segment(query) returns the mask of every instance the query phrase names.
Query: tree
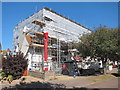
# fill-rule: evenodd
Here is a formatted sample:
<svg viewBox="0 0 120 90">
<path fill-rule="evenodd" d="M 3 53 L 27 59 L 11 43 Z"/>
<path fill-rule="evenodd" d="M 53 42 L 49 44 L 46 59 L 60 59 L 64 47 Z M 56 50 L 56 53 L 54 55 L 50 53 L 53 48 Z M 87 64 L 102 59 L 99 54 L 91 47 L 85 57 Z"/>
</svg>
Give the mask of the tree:
<svg viewBox="0 0 120 90">
<path fill-rule="evenodd" d="M 96 30 L 88 34 L 84 35 L 81 37 L 80 38 L 80 42 L 78 43 L 78 47 L 77 47 L 80 53 L 82 53 L 83 57 L 89 56 L 94 57 L 102 57 L 100 58 L 104 61 L 102 62 L 105 63 L 107 62 L 107 59 L 114 60 L 119 60 L 120 56 L 120 52 L 118 42 L 120 38 L 118 38 L 119 34 L 118 36 L 118 28 L 108 28 L 104 26 L 105 27 L 101 26 L 97 28 L 94 29 Z"/>
</svg>

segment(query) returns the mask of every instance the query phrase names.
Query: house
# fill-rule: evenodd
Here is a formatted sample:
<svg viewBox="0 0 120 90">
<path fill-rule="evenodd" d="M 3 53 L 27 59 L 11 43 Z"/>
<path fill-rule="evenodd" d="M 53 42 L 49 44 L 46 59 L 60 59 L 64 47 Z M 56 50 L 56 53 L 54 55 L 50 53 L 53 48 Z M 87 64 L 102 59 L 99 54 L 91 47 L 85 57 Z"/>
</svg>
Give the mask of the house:
<svg viewBox="0 0 120 90">
<path fill-rule="evenodd" d="M 2 55 L 5 56 L 6 56 L 6 55 L 11 53 L 11 50 L 9 48 L 6 50 L 1 50 Z"/>
<path fill-rule="evenodd" d="M 42 9 L 31 16 L 27 18 L 21 22 L 17 24 L 18 25 L 14 28 L 13 37 L 13 52 L 16 52 L 14 53 L 21 51 L 28 60 L 28 70 L 33 70 L 48 71 L 50 70 L 58 72 L 61 70 L 62 63 L 67 60 L 70 60 L 71 58 L 71 54 L 69 53 L 69 49 L 72 49 L 71 43 L 74 42 L 79 42 L 79 37 L 83 35 L 84 34 L 91 33 L 91 30 L 68 18 L 67 18 L 48 8 L 44 8 Z"/>
</svg>

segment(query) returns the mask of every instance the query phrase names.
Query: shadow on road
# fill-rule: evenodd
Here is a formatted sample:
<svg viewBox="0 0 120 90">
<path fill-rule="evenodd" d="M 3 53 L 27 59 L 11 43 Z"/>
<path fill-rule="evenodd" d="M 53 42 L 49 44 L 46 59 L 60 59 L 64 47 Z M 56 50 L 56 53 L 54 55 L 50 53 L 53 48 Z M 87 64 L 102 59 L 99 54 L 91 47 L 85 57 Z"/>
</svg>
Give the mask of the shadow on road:
<svg viewBox="0 0 120 90">
<path fill-rule="evenodd" d="M 106 89 L 92 88 L 88 88 L 84 87 L 78 88 L 75 87 L 71 88 L 66 88 L 66 86 L 62 84 L 54 84 L 47 82 L 41 82 L 37 81 L 39 82 L 24 83 L 16 84 L 18 85 L 7 87 L 1 89 L 4 90 L 22 90 L 26 89 L 31 90 L 42 90 L 40 89 L 45 90 L 47 89 L 48 90 L 106 90 Z M 119 90 L 117 89 L 109 89 L 111 88 L 107 89 L 108 90 Z"/>
<path fill-rule="evenodd" d="M 120 75 L 117 73 L 110 73 L 116 77 L 120 77 Z"/>
<path fill-rule="evenodd" d="M 20 88 L 20 90 L 25 88 L 26 89 L 33 89 L 31 90 L 35 89 L 34 90 L 38 88 L 39 89 L 40 88 L 47 89 L 51 89 L 64 88 L 62 89 L 66 88 L 66 86 L 62 84 L 54 84 L 47 82 L 39 82 L 38 80 L 38 82 L 24 83 L 17 84 L 14 86 L 13 86 L 2 88 L 2 90 L 19 90 Z"/>
</svg>

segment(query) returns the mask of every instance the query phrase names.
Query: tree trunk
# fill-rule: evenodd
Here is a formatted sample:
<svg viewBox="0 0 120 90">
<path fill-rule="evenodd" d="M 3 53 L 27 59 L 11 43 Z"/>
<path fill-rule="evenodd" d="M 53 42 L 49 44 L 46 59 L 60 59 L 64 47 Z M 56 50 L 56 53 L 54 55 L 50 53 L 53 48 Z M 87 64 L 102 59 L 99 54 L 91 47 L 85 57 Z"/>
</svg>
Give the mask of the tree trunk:
<svg viewBox="0 0 120 90">
<path fill-rule="evenodd" d="M 104 58 L 103 62 L 104 74 L 107 74 L 107 64 L 106 66 L 107 62 L 107 58 Z"/>
</svg>

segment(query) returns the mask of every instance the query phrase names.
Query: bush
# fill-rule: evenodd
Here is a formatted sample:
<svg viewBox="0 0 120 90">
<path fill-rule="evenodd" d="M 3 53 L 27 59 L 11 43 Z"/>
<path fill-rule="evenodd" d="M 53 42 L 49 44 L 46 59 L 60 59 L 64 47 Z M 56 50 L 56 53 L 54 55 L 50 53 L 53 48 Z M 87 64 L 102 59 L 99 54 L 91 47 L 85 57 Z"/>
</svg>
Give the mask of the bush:
<svg viewBox="0 0 120 90">
<path fill-rule="evenodd" d="M 16 53 L 16 55 L 14 55 L 10 54 L 3 58 L 2 61 L 2 67 L 3 73 L 4 71 L 7 76 L 9 75 L 12 75 L 14 80 L 17 79 L 21 78 L 21 77 L 26 69 L 27 69 L 27 61 L 28 61 L 23 55 L 23 53 L 19 52 L 20 53 Z"/>
</svg>

